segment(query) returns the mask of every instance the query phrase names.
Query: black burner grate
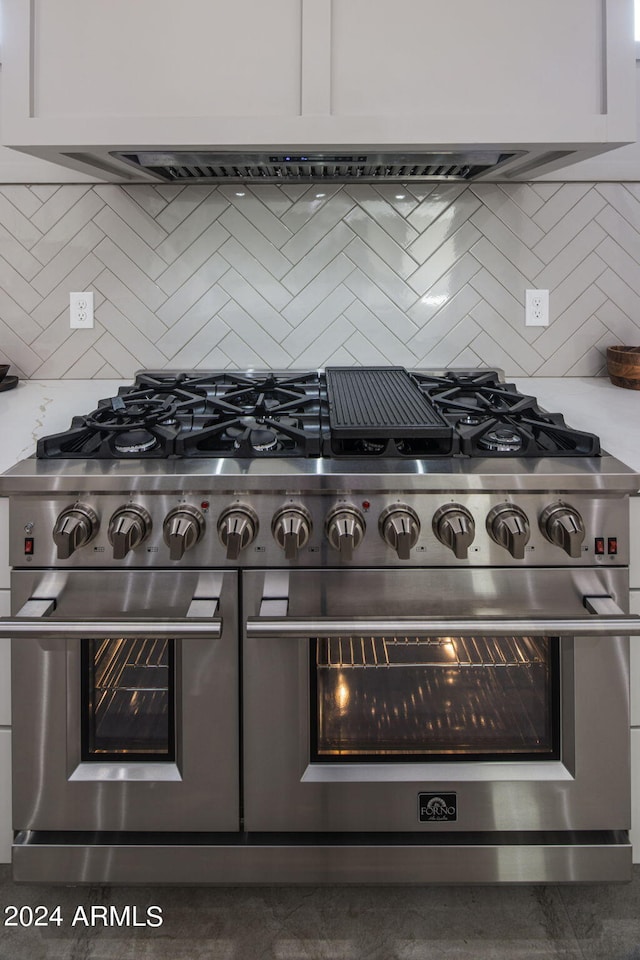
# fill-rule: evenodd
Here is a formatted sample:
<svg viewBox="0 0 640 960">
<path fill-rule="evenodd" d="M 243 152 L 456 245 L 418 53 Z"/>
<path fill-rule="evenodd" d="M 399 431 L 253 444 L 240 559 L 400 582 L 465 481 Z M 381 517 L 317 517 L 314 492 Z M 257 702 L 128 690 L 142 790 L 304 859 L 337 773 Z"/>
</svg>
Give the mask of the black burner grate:
<svg viewBox="0 0 640 960">
<path fill-rule="evenodd" d="M 513 383 L 504 383 L 494 370 L 446 371 L 442 374 L 407 371 L 401 367 L 329 367 L 324 374 L 317 371 L 186 371 L 140 371 L 132 385 L 121 387 L 116 397 L 100 400 L 94 412 L 73 419 L 69 430 L 38 440 L 38 458 L 108 459 L 237 457 L 243 459 L 266 457 L 364 457 L 368 458 L 525 457 L 599 456 L 600 448 L 597 436 L 569 428 L 560 414 L 544 412 L 533 397 L 520 394 Z"/>
<path fill-rule="evenodd" d="M 478 457 L 523 457 L 530 458 L 572 456 L 599 456 L 600 444 L 597 436 L 567 426 L 561 414 L 546 412 L 539 407 L 534 397 L 521 394 L 513 383 L 502 382 L 496 371 L 450 371 L 441 376 L 418 373 L 413 374 L 426 400 L 434 406 L 455 431 L 456 450 L 461 456 Z"/>
<path fill-rule="evenodd" d="M 99 401 L 98 408 L 89 415 L 73 418 L 70 430 L 38 441 L 37 456 L 43 458 L 108 459 L 185 457 L 189 458 L 226 456 L 239 458 L 301 456 L 321 456 L 327 419 L 322 380 L 316 371 L 278 374 L 269 371 L 243 374 L 231 371 L 202 372 L 140 371 L 133 385 L 121 387 L 117 397 Z"/>
</svg>

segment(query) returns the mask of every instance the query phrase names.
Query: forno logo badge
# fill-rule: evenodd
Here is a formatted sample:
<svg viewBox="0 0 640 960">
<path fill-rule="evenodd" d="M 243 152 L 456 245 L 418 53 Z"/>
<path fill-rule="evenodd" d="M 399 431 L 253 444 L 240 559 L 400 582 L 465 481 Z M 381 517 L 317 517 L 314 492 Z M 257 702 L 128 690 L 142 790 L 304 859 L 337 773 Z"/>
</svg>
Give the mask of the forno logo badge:
<svg viewBox="0 0 640 960">
<path fill-rule="evenodd" d="M 419 793 L 419 822 L 455 821 L 457 818 L 457 797 L 455 793 L 431 794 Z"/>
<path fill-rule="evenodd" d="M 426 814 L 430 819 L 443 820 L 455 814 L 455 807 L 447 805 L 446 801 L 440 797 L 434 797 L 426 804 Z"/>
</svg>

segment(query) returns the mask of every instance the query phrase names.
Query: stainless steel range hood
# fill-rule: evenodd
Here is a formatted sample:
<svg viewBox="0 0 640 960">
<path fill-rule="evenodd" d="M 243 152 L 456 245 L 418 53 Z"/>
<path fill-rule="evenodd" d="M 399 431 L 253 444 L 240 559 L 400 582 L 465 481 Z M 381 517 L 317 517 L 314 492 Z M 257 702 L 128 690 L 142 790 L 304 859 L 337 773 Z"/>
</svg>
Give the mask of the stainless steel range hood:
<svg viewBox="0 0 640 960">
<path fill-rule="evenodd" d="M 420 181 L 470 181 L 498 169 L 509 162 L 524 155 L 522 151 L 478 150 L 461 151 L 383 152 L 354 152 L 255 151 L 228 153 L 209 151 L 130 151 L 112 152 L 113 157 L 143 171 L 173 182 L 207 183 L 212 182 L 245 182 L 280 183 L 325 181 L 342 182 L 357 180 L 362 182 L 391 181 L 403 182 Z"/>
<path fill-rule="evenodd" d="M 329 146 L 307 150 L 299 146 L 291 149 L 273 146 L 228 148 L 171 146 L 166 148 L 93 146 L 82 149 L 20 147 L 25 152 L 113 182 L 155 182 L 179 184 L 211 184 L 240 183 L 287 184 L 320 182 L 347 183 L 357 181 L 364 183 L 387 182 L 454 182 L 526 180 L 592 157 L 606 150 L 611 146 L 559 143 L 534 144 L 522 142 L 503 146 L 414 146 L 410 148 L 388 144 L 373 148 L 368 145 Z"/>
<path fill-rule="evenodd" d="M 70 151 L 60 152 L 57 157 L 78 170 L 106 174 L 108 179 L 158 181 L 186 184 L 219 183 L 262 183 L 363 182 L 468 182 L 480 179 L 520 179 L 546 172 L 593 154 L 595 150 L 552 149 L 527 145 L 527 149 L 490 147 L 422 150 L 346 148 L 306 151 L 298 147 L 291 151 L 268 148 L 261 150 L 246 149 L 219 151 L 212 149 L 95 149 L 90 152 Z"/>
</svg>

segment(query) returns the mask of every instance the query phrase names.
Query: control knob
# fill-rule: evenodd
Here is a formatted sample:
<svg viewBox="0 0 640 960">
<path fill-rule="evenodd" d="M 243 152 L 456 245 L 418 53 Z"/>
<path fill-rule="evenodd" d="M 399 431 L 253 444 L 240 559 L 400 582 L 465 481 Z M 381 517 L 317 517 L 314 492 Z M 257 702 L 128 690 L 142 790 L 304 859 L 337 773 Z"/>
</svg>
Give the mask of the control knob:
<svg viewBox="0 0 640 960">
<path fill-rule="evenodd" d="M 312 530 L 312 522 L 310 513 L 302 506 L 291 504 L 283 507 L 275 513 L 272 522 L 272 533 L 277 543 L 284 551 L 286 560 L 297 560 L 298 552 L 308 543 Z"/>
<path fill-rule="evenodd" d="M 151 531 L 152 523 L 149 513 L 141 506 L 134 504 L 126 504 L 115 511 L 111 517 L 108 529 L 108 538 L 113 548 L 113 557 L 117 560 L 123 560 L 129 552 L 141 544 L 148 536 Z"/>
<path fill-rule="evenodd" d="M 526 512 L 516 505 L 509 503 L 504 503 L 493 508 L 488 514 L 486 524 L 488 533 L 495 542 L 507 549 L 514 559 L 524 559 L 525 547 L 530 537 L 530 527 Z"/>
<path fill-rule="evenodd" d="M 337 506 L 330 511 L 326 518 L 325 525 L 325 532 L 331 546 L 338 551 L 343 559 L 348 561 L 352 560 L 354 551 L 360 544 L 364 536 L 366 525 L 363 514 L 353 506 L 344 504 Z"/>
<path fill-rule="evenodd" d="M 574 508 L 568 504 L 560 501 L 545 508 L 539 518 L 539 528 L 548 541 L 560 547 L 572 558 L 580 558 L 583 541 L 585 537 L 585 527 L 580 513 Z"/>
<path fill-rule="evenodd" d="M 258 517 L 250 507 L 240 504 L 236 504 L 225 509 L 219 516 L 217 528 L 220 541 L 226 549 L 226 559 L 231 560 L 238 560 L 241 551 L 250 545 L 257 535 L 259 527 Z"/>
<path fill-rule="evenodd" d="M 57 559 L 68 559 L 76 549 L 87 544 L 95 537 L 99 527 L 99 520 L 95 511 L 89 506 L 80 502 L 76 502 L 61 512 L 56 521 L 53 531 L 53 540 L 57 547 Z"/>
<path fill-rule="evenodd" d="M 406 504 L 398 503 L 385 508 L 379 518 L 379 531 L 383 540 L 396 551 L 399 559 L 404 560 L 410 559 L 410 552 L 419 538 L 421 526 L 418 516 L 414 510 Z"/>
<path fill-rule="evenodd" d="M 432 524 L 433 532 L 439 541 L 452 550 L 457 559 L 468 559 L 468 549 L 475 537 L 475 522 L 471 513 L 462 504 L 452 503 L 444 506 L 437 510 L 433 517 Z"/>
<path fill-rule="evenodd" d="M 169 548 L 171 560 L 178 561 L 182 558 L 185 552 L 195 546 L 202 537 L 205 527 L 205 521 L 201 512 L 190 505 L 184 504 L 172 509 L 166 516 L 163 526 L 163 539 Z"/>
</svg>

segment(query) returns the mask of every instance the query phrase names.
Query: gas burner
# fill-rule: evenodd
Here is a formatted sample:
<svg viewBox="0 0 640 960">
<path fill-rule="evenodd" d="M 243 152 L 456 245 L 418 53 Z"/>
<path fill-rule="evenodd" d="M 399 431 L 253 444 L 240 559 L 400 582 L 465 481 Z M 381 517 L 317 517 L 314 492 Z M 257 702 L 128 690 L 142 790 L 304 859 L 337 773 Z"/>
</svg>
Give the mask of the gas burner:
<svg viewBox="0 0 640 960">
<path fill-rule="evenodd" d="M 267 427 L 264 422 L 249 416 L 241 418 L 239 425 L 232 425 L 226 428 L 227 435 L 233 439 L 233 449 L 239 452 L 245 451 L 247 443 L 256 453 L 265 453 L 272 452 L 278 449 L 278 438 L 274 429 Z"/>
<path fill-rule="evenodd" d="M 114 442 L 114 447 L 117 452 L 121 454 L 131 455 L 149 452 L 159 445 L 158 439 L 144 429 L 132 430 L 119 433 Z"/>
<path fill-rule="evenodd" d="M 387 444 L 385 440 L 364 439 L 357 442 L 357 448 L 361 450 L 364 453 L 369 454 L 378 455 L 384 451 Z"/>
<path fill-rule="evenodd" d="M 485 418 L 472 414 L 466 414 L 457 420 L 458 425 L 472 426 L 476 426 L 482 423 Z"/>
<path fill-rule="evenodd" d="M 264 429 L 265 430 L 251 430 L 249 433 L 249 440 L 253 448 L 256 452 L 263 453 L 269 452 L 278 449 L 278 443 L 276 435 L 272 431 Z M 233 447 L 239 450 L 241 446 L 239 442 L 235 442 Z"/>
<path fill-rule="evenodd" d="M 484 450 L 503 453 L 514 453 L 520 451 L 523 445 L 523 440 L 520 434 L 509 427 L 499 427 L 490 431 L 481 437 L 478 441 L 478 447 Z"/>
<path fill-rule="evenodd" d="M 113 459 L 124 457 L 140 458 L 144 457 L 165 458 L 173 454 L 176 435 L 178 431 L 175 405 L 167 398 L 155 399 L 119 395 L 99 402 L 98 407 L 88 415 L 73 418 L 70 430 L 38 440 L 37 456 L 46 458 Z"/>
</svg>

